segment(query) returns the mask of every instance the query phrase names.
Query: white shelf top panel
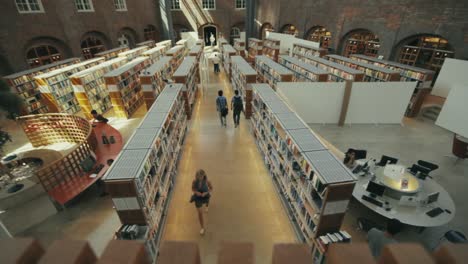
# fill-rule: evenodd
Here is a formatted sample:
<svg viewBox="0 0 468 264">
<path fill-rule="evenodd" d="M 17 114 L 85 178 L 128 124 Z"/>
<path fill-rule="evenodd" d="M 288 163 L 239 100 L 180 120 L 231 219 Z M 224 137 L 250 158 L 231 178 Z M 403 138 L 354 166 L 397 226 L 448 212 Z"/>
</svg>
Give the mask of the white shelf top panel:
<svg viewBox="0 0 468 264">
<path fill-rule="evenodd" d="M 104 180 L 131 180 L 136 178 L 143 166 L 142 165 L 150 151 L 149 149 L 140 149 L 138 150 L 122 150 L 115 162 L 113 164 L 111 168 L 104 177 Z"/>
<path fill-rule="evenodd" d="M 95 58 L 80 62 L 81 63 L 74 64 L 61 68 L 42 74 L 35 77 L 36 78 L 44 78 L 44 79 L 61 74 L 66 72 L 71 71 L 79 67 L 85 66 L 92 63 L 103 62 L 105 61 L 105 59 L 101 57 L 102 58 Z"/>
<path fill-rule="evenodd" d="M 177 77 L 185 76 L 189 75 L 190 71 L 195 63 L 196 63 L 196 58 L 192 56 L 188 56 L 190 57 L 185 57 L 184 59 L 176 71 L 175 73 L 174 71 L 173 77 L 179 76 Z"/>
<path fill-rule="evenodd" d="M 264 102 L 270 110 L 271 112 L 275 114 L 288 113 L 292 113 L 293 111 L 281 100 L 276 100 L 272 101 L 268 101 Z"/>
<path fill-rule="evenodd" d="M 126 62 L 127 60 L 127 58 L 123 57 L 119 57 L 106 61 L 94 66 L 87 69 L 74 74 L 69 77 L 69 78 L 73 78 L 77 77 L 78 78 L 86 76 L 96 71 L 109 66 L 116 63 Z"/>
<path fill-rule="evenodd" d="M 156 72 L 160 72 L 164 70 L 172 58 L 173 57 L 166 56 L 162 56 L 159 60 L 154 63 L 143 71 L 142 72 L 140 76 L 153 76 Z M 164 48 L 162 47 L 161 47 L 159 48 Z"/>
<path fill-rule="evenodd" d="M 258 93 L 264 95 L 262 94 L 268 93 L 277 95 L 273 89 L 270 85 L 263 83 L 256 83 L 251 85 L 253 90 L 254 90 Z"/>
<path fill-rule="evenodd" d="M 293 113 L 285 113 L 277 114 L 275 115 L 277 119 L 281 124 L 285 130 L 300 129 L 304 129 L 308 128 L 304 123 L 296 114 L 292 112 Z"/>
<path fill-rule="evenodd" d="M 324 70 L 310 64 L 304 62 L 294 57 L 289 56 L 285 55 L 281 55 L 280 58 L 284 59 L 284 60 L 289 62 L 302 68 L 306 70 L 315 74 L 321 74 L 328 75 L 328 72 Z"/>
<path fill-rule="evenodd" d="M 166 52 L 166 54 L 171 56 L 172 55 L 176 53 L 180 50 L 185 48 L 185 46 L 180 45 L 176 45 L 178 46 L 175 46 L 170 49 Z"/>
<path fill-rule="evenodd" d="M 35 68 L 11 74 L 2 78 L 8 79 L 12 79 L 20 77 L 24 75 L 32 74 L 33 73 L 37 73 L 48 69 L 56 66 L 64 64 L 69 63 L 76 60 L 80 60 L 80 58 L 69 58 L 71 59 L 67 59 L 55 62 L 55 63 L 45 65 Z"/>
<path fill-rule="evenodd" d="M 104 75 L 104 77 L 112 77 L 119 76 L 125 72 L 131 69 L 137 65 L 149 59 L 148 57 L 138 57 L 116 69 L 115 70 Z"/>
<path fill-rule="evenodd" d="M 246 75 L 256 75 L 257 73 L 245 60 L 243 57 L 239 56 L 231 56 L 231 62 L 232 64 L 236 64 L 240 72 L 241 70 L 241 74 Z"/>
<path fill-rule="evenodd" d="M 197 53 L 197 54 L 201 52 L 202 47 L 199 45 L 195 45 L 193 46 L 192 46 L 189 52 L 189 54 Z"/>
<path fill-rule="evenodd" d="M 321 177 L 325 184 L 337 183 L 342 182 L 355 181 L 356 179 L 351 171 L 346 168 L 341 161 L 340 161 L 332 154 L 327 150 L 323 150 L 319 151 L 306 152 L 302 153 L 307 161 L 311 164 L 316 171 Z"/>
<path fill-rule="evenodd" d="M 236 53 L 236 50 L 230 45 L 224 45 L 223 47 L 223 51 L 226 53 Z"/>
<path fill-rule="evenodd" d="M 163 46 L 157 46 L 142 53 L 142 55 L 149 56 L 153 54 L 158 52 L 162 53 L 162 51 L 163 51 L 165 47 Z"/>
<path fill-rule="evenodd" d="M 164 46 L 169 44 L 172 45 L 172 41 L 170 40 L 166 40 L 156 43 L 156 46 Z"/>
<path fill-rule="evenodd" d="M 282 65 L 277 63 L 273 60 L 267 56 L 261 55 L 263 56 L 256 56 L 255 59 L 262 62 L 279 74 L 283 75 L 287 74 L 291 75 L 294 73 Z"/>
<path fill-rule="evenodd" d="M 130 50 L 119 53 L 118 56 L 125 56 L 140 52 L 142 53 L 144 51 L 148 49 L 148 47 L 146 46 L 141 46 L 143 47 L 138 47 Z"/>
<path fill-rule="evenodd" d="M 118 51 L 128 48 L 127 46 L 120 46 L 122 47 L 113 48 L 115 49 L 108 50 L 95 54 L 95 56 L 102 56 Z"/>
<path fill-rule="evenodd" d="M 138 128 L 161 128 L 164 124 L 167 118 L 168 114 L 167 112 L 148 112 Z"/>
<path fill-rule="evenodd" d="M 140 128 L 135 130 L 135 131 L 126 144 L 123 149 L 127 150 L 130 149 L 148 149 L 152 148 L 153 144 L 156 140 L 161 130 L 162 129 L 156 128 Z"/>
<path fill-rule="evenodd" d="M 301 152 L 318 151 L 323 150 L 327 150 L 326 146 L 322 144 L 322 143 L 312 132 L 309 128 L 305 128 L 303 129 L 289 130 L 287 131 L 295 143 L 299 148 Z"/>
</svg>

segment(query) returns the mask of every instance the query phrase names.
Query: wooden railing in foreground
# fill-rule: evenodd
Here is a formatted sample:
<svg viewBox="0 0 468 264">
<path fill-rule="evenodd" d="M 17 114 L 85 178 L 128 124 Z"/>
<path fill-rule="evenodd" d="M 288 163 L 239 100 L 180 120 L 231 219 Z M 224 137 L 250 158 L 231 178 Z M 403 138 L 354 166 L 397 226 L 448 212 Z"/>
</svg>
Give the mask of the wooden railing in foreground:
<svg viewBox="0 0 468 264">
<path fill-rule="evenodd" d="M 150 264 L 144 245 L 136 241 L 112 240 L 108 245 L 102 255 L 98 258 L 86 241 L 56 240 L 45 250 L 37 240 L 29 238 L 0 239 L 0 263 L 5 264 L 93 264 Z M 377 261 L 372 257 L 367 244 L 361 243 L 352 243 L 348 244 L 333 244 L 329 247 L 326 264 L 341 264 L 348 263 L 369 264 L 373 263 L 386 264 L 413 264 L 417 263 L 432 264 L 452 264 L 467 263 L 468 257 L 468 244 L 446 244 L 431 254 L 426 251 L 419 244 L 391 244 L 384 248 L 381 258 Z M 198 245 L 193 242 L 168 241 L 162 243 L 157 262 L 159 264 L 202 264 Z M 217 264 L 251 264 L 256 263 L 254 253 L 254 245 L 251 243 L 223 242 L 218 253 Z M 273 247 L 272 264 L 312 264 L 312 257 L 306 247 L 300 244 L 278 244 Z M 257 259 L 257 263 L 264 262 Z"/>
</svg>

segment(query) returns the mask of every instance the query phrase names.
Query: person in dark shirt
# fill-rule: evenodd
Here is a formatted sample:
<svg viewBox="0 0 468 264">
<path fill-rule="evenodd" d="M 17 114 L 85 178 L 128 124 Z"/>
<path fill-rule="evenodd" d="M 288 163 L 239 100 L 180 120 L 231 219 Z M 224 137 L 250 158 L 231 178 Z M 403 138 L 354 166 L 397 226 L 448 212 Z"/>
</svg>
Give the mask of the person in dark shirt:
<svg viewBox="0 0 468 264">
<path fill-rule="evenodd" d="M 235 127 L 238 127 L 240 122 L 240 114 L 243 110 L 243 102 L 242 98 L 239 94 L 239 90 L 235 90 L 235 96 L 232 98 L 231 103 L 231 108 L 233 112 L 233 116 L 234 122 Z"/>
<path fill-rule="evenodd" d="M 101 115 L 97 113 L 97 111 L 96 110 L 92 110 L 91 113 L 93 117 L 95 122 L 107 123 L 108 121 L 108 119 L 107 119 Z"/>
<path fill-rule="evenodd" d="M 403 228 L 403 224 L 399 220 L 395 219 L 390 219 L 387 223 L 387 227 L 385 231 L 378 230 L 377 228 L 373 228 L 369 230 L 367 237 L 369 246 L 371 250 L 372 255 L 377 258 L 381 255 L 382 250 L 387 244 L 396 243 L 398 242 L 394 238 L 395 235 L 400 232 Z"/>
</svg>

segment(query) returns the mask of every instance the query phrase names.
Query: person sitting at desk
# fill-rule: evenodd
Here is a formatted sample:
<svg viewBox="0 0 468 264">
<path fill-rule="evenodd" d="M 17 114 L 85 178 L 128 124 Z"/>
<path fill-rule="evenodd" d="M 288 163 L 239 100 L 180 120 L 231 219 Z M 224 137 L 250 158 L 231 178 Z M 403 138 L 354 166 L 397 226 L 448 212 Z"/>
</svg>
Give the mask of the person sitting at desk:
<svg viewBox="0 0 468 264">
<path fill-rule="evenodd" d="M 356 165 L 355 159 L 356 153 L 354 149 L 347 149 L 349 150 L 345 153 L 345 157 L 343 162 L 347 167 L 351 169 L 352 168 Z"/>
<path fill-rule="evenodd" d="M 107 119 L 101 115 L 97 113 L 97 111 L 96 110 L 92 110 L 91 112 L 91 116 L 92 115 L 94 119 L 93 122 L 107 123 L 108 121 L 108 119 Z"/>
<path fill-rule="evenodd" d="M 396 243 L 398 242 L 393 237 L 402 230 L 403 224 L 399 220 L 395 219 L 390 219 L 387 223 L 387 227 L 385 231 L 382 231 L 376 228 L 369 229 L 367 236 L 368 242 L 372 255 L 377 259 L 380 255 L 382 250 L 387 244 Z"/>
</svg>

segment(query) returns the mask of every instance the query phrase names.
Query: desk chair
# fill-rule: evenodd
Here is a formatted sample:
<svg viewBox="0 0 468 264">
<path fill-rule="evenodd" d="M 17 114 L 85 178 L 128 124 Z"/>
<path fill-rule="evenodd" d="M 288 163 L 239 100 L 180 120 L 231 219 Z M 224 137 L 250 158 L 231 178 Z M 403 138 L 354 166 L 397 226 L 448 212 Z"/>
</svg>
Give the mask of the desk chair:
<svg viewBox="0 0 468 264">
<path fill-rule="evenodd" d="M 397 158 L 389 157 L 391 156 L 382 155 L 381 160 L 375 165 L 383 167 L 384 166 L 388 164 L 395 164 L 399 161 L 398 160 Z"/>
<path fill-rule="evenodd" d="M 454 230 L 451 230 L 447 231 L 441 239 L 441 240 L 444 239 L 452 243 L 466 243 L 467 241 L 467 240 L 464 234 L 458 231 Z"/>
<path fill-rule="evenodd" d="M 439 166 L 435 164 L 425 161 L 421 160 L 419 160 L 418 159 L 417 164 L 426 168 L 430 169 L 431 172 L 439 168 Z"/>
<path fill-rule="evenodd" d="M 357 149 L 349 148 L 345 154 L 347 154 L 352 151 L 356 152 L 355 153 L 355 159 L 358 160 L 362 159 L 366 159 L 367 155 L 367 150 L 361 150 Z"/>
</svg>

